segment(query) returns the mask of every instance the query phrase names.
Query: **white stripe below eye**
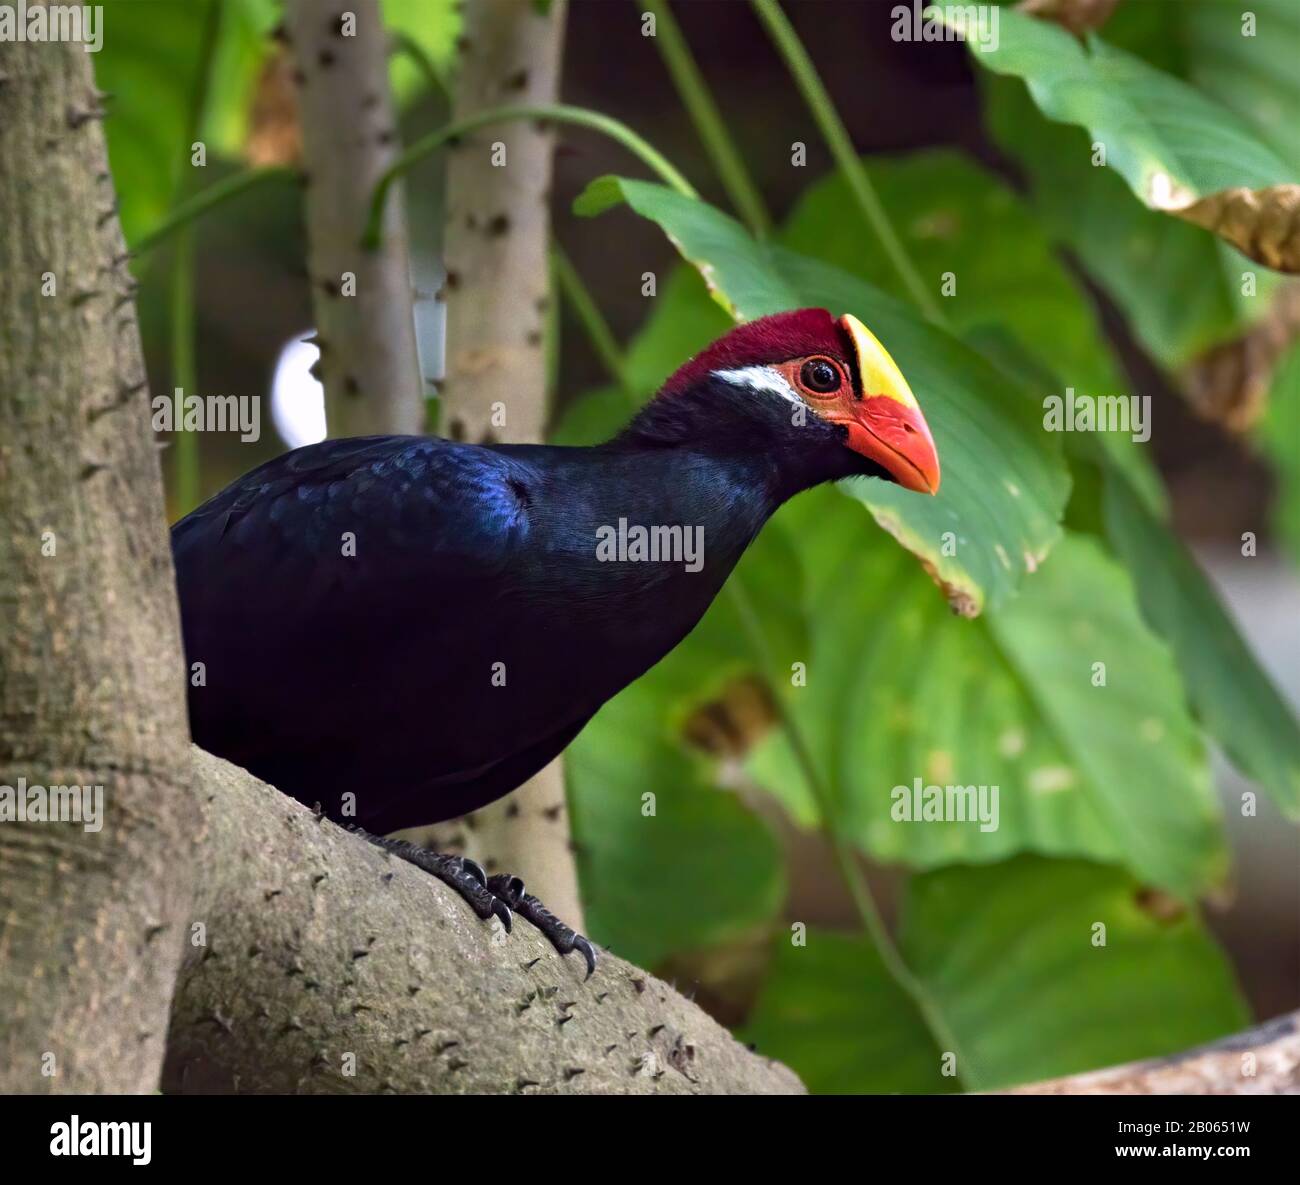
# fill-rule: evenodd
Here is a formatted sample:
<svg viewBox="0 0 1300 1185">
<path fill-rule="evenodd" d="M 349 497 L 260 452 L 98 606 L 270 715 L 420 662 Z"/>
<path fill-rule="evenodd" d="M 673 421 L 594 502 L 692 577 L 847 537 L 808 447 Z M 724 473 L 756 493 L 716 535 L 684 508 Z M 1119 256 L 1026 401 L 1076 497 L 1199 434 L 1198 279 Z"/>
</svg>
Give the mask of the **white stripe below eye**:
<svg viewBox="0 0 1300 1185">
<path fill-rule="evenodd" d="M 746 387 L 752 390 L 772 392 L 797 405 L 806 406 L 794 389 L 781 373 L 770 367 L 757 365 L 729 370 L 719 370 L 712 372 L 713 376 L 734 385 Z"/>
</svg>

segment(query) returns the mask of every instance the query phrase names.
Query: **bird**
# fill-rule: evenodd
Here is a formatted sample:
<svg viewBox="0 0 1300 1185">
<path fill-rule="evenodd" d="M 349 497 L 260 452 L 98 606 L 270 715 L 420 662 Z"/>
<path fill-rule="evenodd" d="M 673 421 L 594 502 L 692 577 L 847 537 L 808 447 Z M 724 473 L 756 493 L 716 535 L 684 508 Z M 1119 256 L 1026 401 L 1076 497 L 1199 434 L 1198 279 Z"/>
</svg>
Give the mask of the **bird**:
<svg viewBox="0 0 1300 1185">
<path fill-rule="evenodd" d="M 675 648 L 699 621 L 764 523 L 786 499 L 820 483 L 854 477 L 878 478 L 928 496 L 940 488 L 938 452 L 918 402 L 886 348 L 857 317 L 809 307 L 743 322 L 683 364 L 613 439 L 590 447 L 456 442 L 432 436 L 376 436 L 327 440 L 282 454 L 239 478 L 174 525 L 171 537 L 189 685 L 188 704 L 193 741 L 434 875 L 464 896 L 480 918 L 525 916 L 562 955 L 578 950 L 593 971 L 595 950 L 508 873 L 488 877 L 474 861 L 386 838 L 386 833 L 464 815 L 509 793 L 561 753 L 603 704 Z"/>
</svg>

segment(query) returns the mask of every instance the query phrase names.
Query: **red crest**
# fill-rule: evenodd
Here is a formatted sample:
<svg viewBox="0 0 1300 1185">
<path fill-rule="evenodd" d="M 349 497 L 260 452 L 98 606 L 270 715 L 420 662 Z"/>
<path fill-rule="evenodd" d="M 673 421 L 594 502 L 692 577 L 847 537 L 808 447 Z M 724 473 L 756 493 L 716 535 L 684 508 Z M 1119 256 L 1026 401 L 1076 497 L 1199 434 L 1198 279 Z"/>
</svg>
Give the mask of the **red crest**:
<svg viewBox="0 0 1300 1185">
<path fill-rule="evenodd" d="M 829 312 L 823 308 L 809 308 L 779 313 L 741 324 L 682 365 L 661 388 L 664 395 L 676 394 L 702 381 L 709 372 L 780 362 L 795 358 L 820 354 L 828 355 L 847 364 L 848 356 L 841 330 Z"/>
</svg>

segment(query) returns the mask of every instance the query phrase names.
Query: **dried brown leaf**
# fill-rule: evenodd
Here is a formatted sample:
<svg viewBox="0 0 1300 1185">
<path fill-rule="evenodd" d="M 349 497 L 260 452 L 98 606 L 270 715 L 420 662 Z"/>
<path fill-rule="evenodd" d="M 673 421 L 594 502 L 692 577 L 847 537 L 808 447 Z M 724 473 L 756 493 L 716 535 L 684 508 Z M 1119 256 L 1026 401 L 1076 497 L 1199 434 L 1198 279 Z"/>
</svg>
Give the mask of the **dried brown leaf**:
<svg viewBox="0 0 1300 1185">
<path fill-rule="evenodd" d="M 289 53 L 281 47 L 267 59 L 260 75 L 250 117 L 250 124 L 245 146 L 245 157 L 253 167 L 294 166 L 301 161 L 302 143 L 296 87 L 293 77 L 293 66 Z"/>
<path fill-rule="evenodd" d="M 732 680 L 715 700 L 701 705 L 693 711 L 683 724 L 684 739 L 692 746 L 719 758 L 741 758 L 767 733 L 777 720 L 777 713 L 766 685 L 757 677 L 745 676 Z"/>
<path fill-rule="evenodd" d="M 1179 217 L 1211 231 L 1232 244 L 1253 260 L 1275 270 L 1288 273 L 1300 273 L 1300 184 L 1281 184 L 1253 190 L 1242 186 L 1214 193 L 1181 208 L 1166 207 Z"/>
<path fill-rule="evenodd" d="M 1294 342 L 1300 338 L 1300 282 L 1292 281 L 1279 288 L 1267 314 L 1240 337 L 1214 346 L 1197 357 L 1182 374 L 1182 387 L 1190 405 L 1199 416 L 1236 432 L 1244 431 L 1257 421 L 1263 409 L 1278 363 Z"/>
<path fill-rule="evenodd" d="M 1055 21 L 1077 36 L 1099 28 L 1107 22 L 1120 0 L 1023 0 L 1017 6 L 1018 10 L 1030 15 Z"/>
</svg>

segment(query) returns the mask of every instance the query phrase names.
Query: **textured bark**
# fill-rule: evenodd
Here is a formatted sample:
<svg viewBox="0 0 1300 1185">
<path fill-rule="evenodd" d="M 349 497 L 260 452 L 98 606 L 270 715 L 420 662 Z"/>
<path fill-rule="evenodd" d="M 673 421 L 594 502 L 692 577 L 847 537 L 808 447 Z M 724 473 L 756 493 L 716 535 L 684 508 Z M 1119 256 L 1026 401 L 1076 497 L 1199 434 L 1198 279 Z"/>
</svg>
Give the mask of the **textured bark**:
<svg viewBox="0 0 1300 1185">
<path fill-rule="evenodd" d="M 388 85 L 387 48 L 380 8 L 374 0 L 349 6 L 328 0 L 288 0 L 286 24 L 298 80 L 310 276 L 329 434 L 338 437 L 385 433 L 417 433 L 424 430 L 424 403 L 415 335 L 405 216 L 400 190 L 395 189 L 386 205 L 381 247 L 369 252 L 359 246 L 376 183 L 401 149 Z M 348 295 L 348 273 L 355 277 L 355 295 Z M 354 36 L 346 19 L 355 17 Z"/>
<path fill-rule="evenodd" d="M 518 122 L 485 129 L 464 139 L 449 155 L 445 240 L 447 328 L 445 376 L 441 388 L 442 432 L 455 440 L 533 442 L 542 440 L 547 418 L 544 327 L 548 299 L 549 200 L 554 135 L 547 126 Z M 543 10 L 531 0 L 477 0 L 467 6 L 454 99 L 454 117 L 459 119 L 502 103 L 552 103 L 557 100 L 566 3 L 555 0 Z M 487 867 L 516 873 L 559 916 L 580 930 L 583 924 L 570 836 L 562 764 L 558 759 L 504 800 L 475 813 L 464 830 L 467 850 Z M 504 145 L 504 164 L 494 153 L 493 144 Z"/>
<path fill-rule="evenodd" d="M 791 1071 L 745 1050 L 724 1029 L 671 988 L 607 953 L 589 982 L 579 956 L 561 957 L 523 920 L 507 935 L 497 922 L 482 923 L 451 889 L 345 831 L 225 762 L 195 749 L 195 776 L 205 789 L 205 823 L 197 856 L 199 891 L 192 920 L 204 927 L 179 980 L 163 1088 L 176 1091 L 515 1093 L 789 1093 L 803 1090 Z"/>
<path fill-rule="evenodd" d="M 189 887 L 181 845 L 193 819 L 179 630 L 162 507 L 162 493 L 125 248 L 116 211 L 89 56 L 78 43 L 0 44 L 0 443 L 0 786 L 103 785 L 103 830 L 90 833 L 76 822 L 0 822 L 0 1091 L 142 1091 L 157 1081 Z"/>
<path fill-rule="evenodd" d="M 1177 1055 L 1052 1080 L 1020 1088 L 1012 1093 L 1032 1094 L 1166 1094 L 1187 1095 L 1300 1094 L 1300 1013 L 1292 1013 L 1247 1031 Z"/>
</svg>

